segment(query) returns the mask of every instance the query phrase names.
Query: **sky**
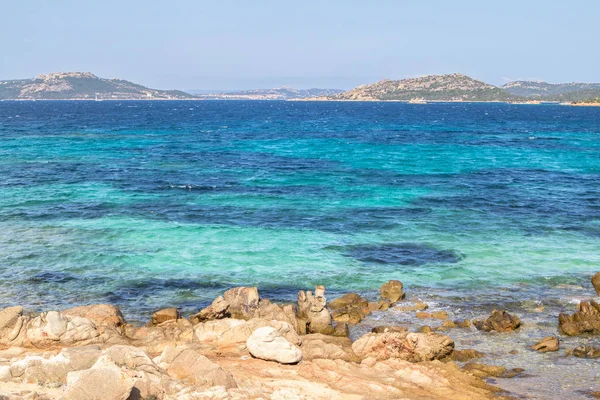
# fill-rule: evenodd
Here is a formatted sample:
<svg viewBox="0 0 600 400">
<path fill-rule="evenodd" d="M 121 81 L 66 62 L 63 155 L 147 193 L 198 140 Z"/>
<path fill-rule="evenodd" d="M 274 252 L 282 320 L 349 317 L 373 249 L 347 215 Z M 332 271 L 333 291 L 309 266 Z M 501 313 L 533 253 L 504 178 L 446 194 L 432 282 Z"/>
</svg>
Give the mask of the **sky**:
<svg viewBox="0 0 600 400">
<path fill-rule="evenodd" d="M 533 0 L 476 1 L 396 0 L 305 0 L 299 1 L 269 0 L 170 0 L 102 0 L 0 0 L 2 17 L 0 25 L 0 79 L 30 78 L 43 73 L 63 71 L 87 71 L 106 78 L 121 78 L 159 89 L 203 90 L 230 90 L 287 86 L 299 88 L 320 87 L 346 89 L 384 79 L 399 79 L 424 75 L 460 72 L 496 85 L 513 80 L 544 80 L 550 82 L 600 82 L 600 45 L 598 41 L 600 0 L 543 1 Z"/>
</svg>

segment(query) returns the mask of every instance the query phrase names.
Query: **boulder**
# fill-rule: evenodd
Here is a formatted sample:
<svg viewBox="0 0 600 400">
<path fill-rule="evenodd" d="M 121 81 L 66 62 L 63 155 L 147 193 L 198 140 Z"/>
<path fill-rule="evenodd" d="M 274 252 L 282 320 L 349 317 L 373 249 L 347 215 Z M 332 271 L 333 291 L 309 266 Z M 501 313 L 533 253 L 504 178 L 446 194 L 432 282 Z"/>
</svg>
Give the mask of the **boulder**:
<svg viewBox="0 0 600 400">
<path fill-rule="evenodd" d="M 257 329 L 251 334 L 246 343 L 248 350 L 254 357 L 269 361 L 275 361 L 284 364 L 293 364 L 302 360 L 302 353 L 300 349 L 286 339 L 274 328 L 270 326 L 266 326 Z"/>
<path fill-rule="evenodd" d="M 382 285 L 380 289 L 380 295 L 382 299 L 386 299 L 393 303 L 397 302 L 405 297 L 405 293 L 403 291 L 403 285 L 401 281 L 397 280 L 390 280 L 389 282 Z"/>
<path fill-rule="evenodd" d="M 600 358 L 600 349 L 599 347 L 587 346 L 581 345 L 583 346 L 579 346 L 572 350 L 572 354 L 577 357 L 586 358 Z"/>
<path fill-rule="evenodd" d="M 492 315 L 485 320 L 484 321 L 474 320 L 473 323 L 477 329 L 487 332 L 493 331 L 502 332 L 509 332 L 519 328 L 520 324 L 521 324 L 520 320 L 516 315 L 512 315 L 502 310 L 493 310 Z"/>
<path fill-rule="evenodd" d="M 454 348 L 454 342 L 447 336 L 435 333 L 386 332 L 387 333 L 370 333 L 363 336 L 354 342 L 352 345 L 353 352 L 362 359 L 369 358 L 373 358 L 377 360 L 383 360 L 395 358 L 413 362 L 428 361 L 436 359 L 441 359 L 451 354 Z"/>
<path fill-rule="evenodd" d="M 352 351 L 352 342 L 349 338 L 343 337 L 337 337 L 319 334 L 309 334 L 302 337 L 302 343 L 300 348 L 303 355 L 303 360 L 309 361 L 316 359 L 323 359 L 342 360 L 350 362 L 360 362 L 360 358 Z"/>
<path fill-rule="evenodd" d="M 23 325 L 27 321 L 23 316 L 23 308 L 19 306 L 10 307 L 0 310 L 0 345 L 10 346 L 19 336 L 22 332 Z"/>
<path fill-rule="evenodd" d="M 559 350 L 559 339 L 553 336 L 549 336 L 542 339 L 535 344 L 531 346 L 532 350 L 540 352 L 551 352 Z"/>
<path fill-rule="evenodd" d="M 577 307 L 577 311 L 571 315 L 560 313 L 558 318 L 559 322 L 559 330 L 566 335 L 571 336 L 587 333 L 596 334 L 600 334 L 600 305 L 593 300 L 588 301 L 590 302 L 584 301 L 580 302 Z"/>
<path fill-rule="evenodd" d="M 453 321 L 449 320 L 445 320 L 442 324 L 441 327 L 438 328 L 438 330 L 447 330 L 456 328 L 457 326 Z"/>
<path fill-rule="evenodd" d="M 124 367 L 136 371 L 144 371 L 148 373 L 160 375 L 162 372 L 160 369 L 148 355 L 145 351 L 138 347 L 123 345 L 116 345 L 106 349 L 102 354 L 109 357 L 113 363 L 120 367 Z"/>
<path fill-rule="evenodd" d="M 210 320 L 227 318 L 231 316 L 229 312 L 230 305 L 221 295 L 213 301 L 211 305 L 196 314 L 191 316 L 190 319 L 193 325 L 206 321 Z"/>
<path fill-rule="evenodd" d="M 30 320 L 27 324 L 26 337 L 27 343 L 34 347 L 42 349 L 59 346 L 63 347 L 67 346 L 91 344 L 100 334 L 95 325 L 92 321 L 86 318 L 62 314 L 56 311 L 43 312 L 38 316 Z"/>
<path fill-rule="evenodd" d="M 341 297 L 330 302 L 329 307 L 331 310 L 331 317 L 337 322 L 343 322 L 355 324 L 361 321 L 365 316 L 370 314 L 371 312 L 368 301 L 356 293 L 346 293 Z"/>
<path fill-rule="evenodd" d="M 92 367 L 101 355 L 101 351 L 99 347 L 95 345 L 85 346 L 62 349 L 58 355 L 47 358 L 48 359 L 37 356 L 29 356 L 22 360 L 17 361 L 11 364 L 10 369 L 13 378 L 19 378 L 25 383 L 34 383 L 40 385 L 61 385 L 66 383 L 67 374 L 72 371 L 77 371 L 87 369 Z"/>
<path fill-rule="evenodd" d="M 190 321 L 184 318 L 174 320 L 169 320 L 164 322 L 157 326 L 136 327 L 127 325 L 125 335 L 128 340 L 115 343 L 113 344 L 131 344 L 139 347 L 143 347 L 148 351 L 160 353 L 167 344 L 176 344 L 189 342 L 193 340 L 194 336 L 194 328 Z"/>
<path fill-rule="evenodd" d="M 591 281 L 592 284 L 597 294 L 600 296 L 600 272 L 598 272 L 592 276 Z"/>
<path fill-rule="evenodd" d="M 339 322 L 337 323 L 336 323 L 334 327 L 334 331 L 331 336 L 342 337 L 349 337 L 350 333 L 349 326 L 347 323 Z"/>
<path fill-rule="evenodd" d="M 135 373 L 120 368 L 111 361 L 109 357 L 101 356 L 92 368 L 86 370 L 71 372 L 67 375 L 67 384 L 63 398 L 66 400 L 127 400 L 131 396 L 135 383 L 134 377 Z"/>
<path fill-rule="evenodd" d="M 122 328 L 126 323 L 124 318 L 118 307 L 108 304 L 92 304 L 94 305 L 81 306 L 65 310 L 60 313 L 66 316 L 71 316 L 85 318 L 93 322 L 97 327 L 101 327 Z"/>
<path fill-rule="evenodd" d="M 259 301 L 260 299 L 257 287 L 237 287 L 226 291 L 223 296 L 225 301 L 229 304 L 229 313 L 232 318 L 249 320 L 257 316 L 256 314 L 259 306 Z"/>
<path fill-rule="evenodd" d="M 173 320 L 177 320 L 181 318 L 181 312 L 176 308 L 167 308 L 156 311 L 152 315 L 150 325 L 155 326 L 153 325 L 158 325 L 164 322 Z"/>
<path fill-rule="evenodd" d="M 236 388 L 237 385 L 231 373 L 222 368 L 217 364 L 211 361 L 194 349 L 187 346 L 167 346 L 158 359 L 159 364 L 166 365 L 167 374 L 174 379 L 184 380 L 197 386 L 204 387 L 222 386 L 226 388 Z"/>
<path fill-rule="evenodd" d="M 454 322 L 457 328 L 470 328 L 471 326 L 472 325 L 470 320 L 469 319 L 465 319 L 463 320 L 455 320 Z"/>
<path fill-rule="evenodd" d="M 305 333 L 313 333 L 330 334 L 334 333 L 334 329 L 332 325 L 332 318 L 329 311 L 326 307 L 327 304 L 325 294 L 325 289 L 322 285 L 315 288 L 314 294 L 309 291 L 300 291 L 298 294 L 298 316 L 301 321 L 305 321 Z"/>
<path fill-rule="evenodd" d="M 296 306 L 289 304 L 281 306 L 274 303 L 267 299 L 260 299 L 258 309 L 256 314 L 256 318 L 267 320 L 275 320 L 285 322 L 291 325 L 298 334 L 305 334 L 307 327 L 305 323 L 303 328 L 302 325 L 296 315 Z"/>
<path fill-rule="evenodd" d="M 194 333 L 197 340 L 202 344 L 206 346 L 217 350 L 221 353 L 228 353 L 237 354 L 247 352 L 246 341 L 255 329 L 266 326 L 270 326 L 278 330 L 280 334 L 293 344 L 299 345 L 301 341 L 299 336 L 290 324 L 283 321 L 257 319 L 253 319 L 248 321 L 233 319 L 223 319 L 204 322 L 195 326 Z"/>
</svg>

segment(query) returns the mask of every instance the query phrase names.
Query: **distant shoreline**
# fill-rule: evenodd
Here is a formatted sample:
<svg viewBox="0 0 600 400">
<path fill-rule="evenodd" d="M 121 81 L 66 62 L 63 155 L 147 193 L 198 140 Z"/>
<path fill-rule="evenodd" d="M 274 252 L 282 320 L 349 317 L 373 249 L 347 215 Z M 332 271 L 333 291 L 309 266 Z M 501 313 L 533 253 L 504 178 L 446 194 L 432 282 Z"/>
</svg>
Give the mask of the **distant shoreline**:
<svg viewBox="0 0 600 400">
<path fill-rule="evenodd" d="M 392 100 L 370 99 L 353 100 L 341 99 L 331 99 L 317 98 L 305 99 L 301 98 L 297 99 L 212 99 L 200 98 L 178 99 L 149 98 L 131 99 L 88 99 L 72 98 L 70 99 L 0 99 L 0 102 L 32 102 L 41 101 L 45 102 L 54 101 L 85 101 L 89 102 L 142 101 L 146 102 L 157 101 L 201 101 L 210 102 L 221 101 L 230 102 L 249 101 L 256 102 L 260 101 L 273 102 L 279 101 L 286 102 L 324 102 L 375 103 L 379 102 L 386 103 L 402 103 L 416 105 L 439 104 L 449 103 L 456 104 L 470 104 L 478 103 L 488 104 L 532 105 L 553 106 L 600 107 L 600 103 L 550 103 L 542 101 L 521 102 L 499 101 L 474 101 L 452 100 L 428 100 L 422 103 L 412 103 L 408 100 Z"/>
</svg>

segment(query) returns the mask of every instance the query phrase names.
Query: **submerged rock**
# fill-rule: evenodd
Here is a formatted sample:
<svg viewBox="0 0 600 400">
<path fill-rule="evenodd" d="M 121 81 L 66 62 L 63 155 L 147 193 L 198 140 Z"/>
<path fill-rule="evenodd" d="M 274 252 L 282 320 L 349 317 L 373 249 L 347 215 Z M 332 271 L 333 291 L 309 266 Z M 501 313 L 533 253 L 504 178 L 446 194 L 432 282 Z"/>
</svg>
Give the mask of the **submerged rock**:
<svg viewBox="0 0 600 400">
<path fill-rule="evenodd" d="M 531 349 L 540 352 L 549 352 L 558 351 L 560 346 L 558 337 L 550 336 L 542 339 L 535 344 L 531 346 Z"/>
<path fill-rule="evenodd" d="M 485 354 L 473 349 L 467 349 L 463 350 L 454 350 L 445 360 L 453 361 L 466 362 L 477 358 L 481 358 L 485 356 Z"/>
<path fill-rule="evenodd" d="M 394 310 L 399 311 L 423 311 L 429 308 L 429 306 L 425 303 L 421 302 L 417 302 L 411 305 L 403 305 L 396 306 L 392 309 Z"/>
<path fill-rule="evenodd" d="M 402 333 L 408 331 L 408 328 L 400 326 L 391 326 L 387 325 L 385 326 L 377 326 L 371 329 L 372 334 L 373 333 L 377 333 L 396 332 Z"/>
<path fill-rule="evenodd" d="M 420 319 L 426 319 L 431 318 L 444 320 L 448 319 L 448 315 L 446 311 L 436 311 L 431 313 L 427 312 L 424 312 L 420 311 L 415 314 L 416 317 Z"/>
<path fill-rule="evenodd" d="M 504 367 L 478 363 L 467 363 L 463 368 L 463 370 L 467 371 L 476 376 L 481 378 L 494 377 L 500 377 L 506 373 L 507 369 Z"/>
<path fill-rule="evenodd" d="M 571 315 L 560 313 L 558 317 L 560 331 L 566 335 L 572 336 L 587 333 L 600 334 L 600 305 L 593 300 L 588 301 L 590 302 L 584 301 L 580 302 L 577 307 L 577 311 Z"/>
<path fill-rule="evenodd" d="M 300 349 L 286 339 L 274 328 L 269 326 L 265 326 L 255 330 L 246 341 L 246 345 L 249 351 L 254 357 L 269 361 L 275 361 L 284 364 L 293 364 L 302 360 L 302 353 Z"/>
<path fill-rule="evenodd" d="M 582 345 L 577 347 L 573 349 L 572 354 L 577 357 L 584 358 L 600 358 L 600 348 L 598 347 L 590 346 L 586 346 Z"/>
<path fill-rule="evenodd" d="M 520 319 L 516 315 L 512 315 L 502 310 L 493 310 L 492 315 L 485 320 L 484 321 L 474 320 L 473 323 L 477 329 L 483 331 L 488 332 L 492 331 L 503 332 L 509 332 L 519 328 L 521 324 Z"/>
<path fill-rule="evenodd" d="M 401 281 L 397 280 L 390 280 L 389 282 L 382 285 L 380 289 L 380 295 L 382 299 L 388 300 L 393 303 L 397 302 L 405 297 L 405 293 L 403 291 L 403 285 Z"/>
</svg>

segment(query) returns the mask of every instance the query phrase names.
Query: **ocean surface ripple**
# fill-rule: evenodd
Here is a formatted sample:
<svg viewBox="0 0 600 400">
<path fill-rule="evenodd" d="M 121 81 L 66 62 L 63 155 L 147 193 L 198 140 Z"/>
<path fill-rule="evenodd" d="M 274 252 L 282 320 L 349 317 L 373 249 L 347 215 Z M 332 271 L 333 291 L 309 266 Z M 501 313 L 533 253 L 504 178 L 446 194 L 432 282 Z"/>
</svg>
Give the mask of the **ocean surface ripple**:
<svg viewBox="0 0 600 400">
<path fill-rule="evenodd" d="M 464 294 L 476 308 L 501 290 L 535 301 L 550 287 L 581 287 L 600 266 L 600 110 L 582 107 L 534 106 L 499 104 L 435 104 L 299 102 L 75 101 L 4 102 L 0 105 L 0 307 L 19 304 L 33 311 L 107 301 L 119 305 L 129 319 L 145 320 L 154 309 L 173 305 L 193 313 L 232 285 L 257 285 L 265 296 L 278 300 L 293 300 L 298 290 L 324 283 L 332 295 L 351 290 L 371 293 L 388 279 L 401 279 L 409 291 Z M 564 290 L 565 299 L 580 294 Z"/>
</svg>

